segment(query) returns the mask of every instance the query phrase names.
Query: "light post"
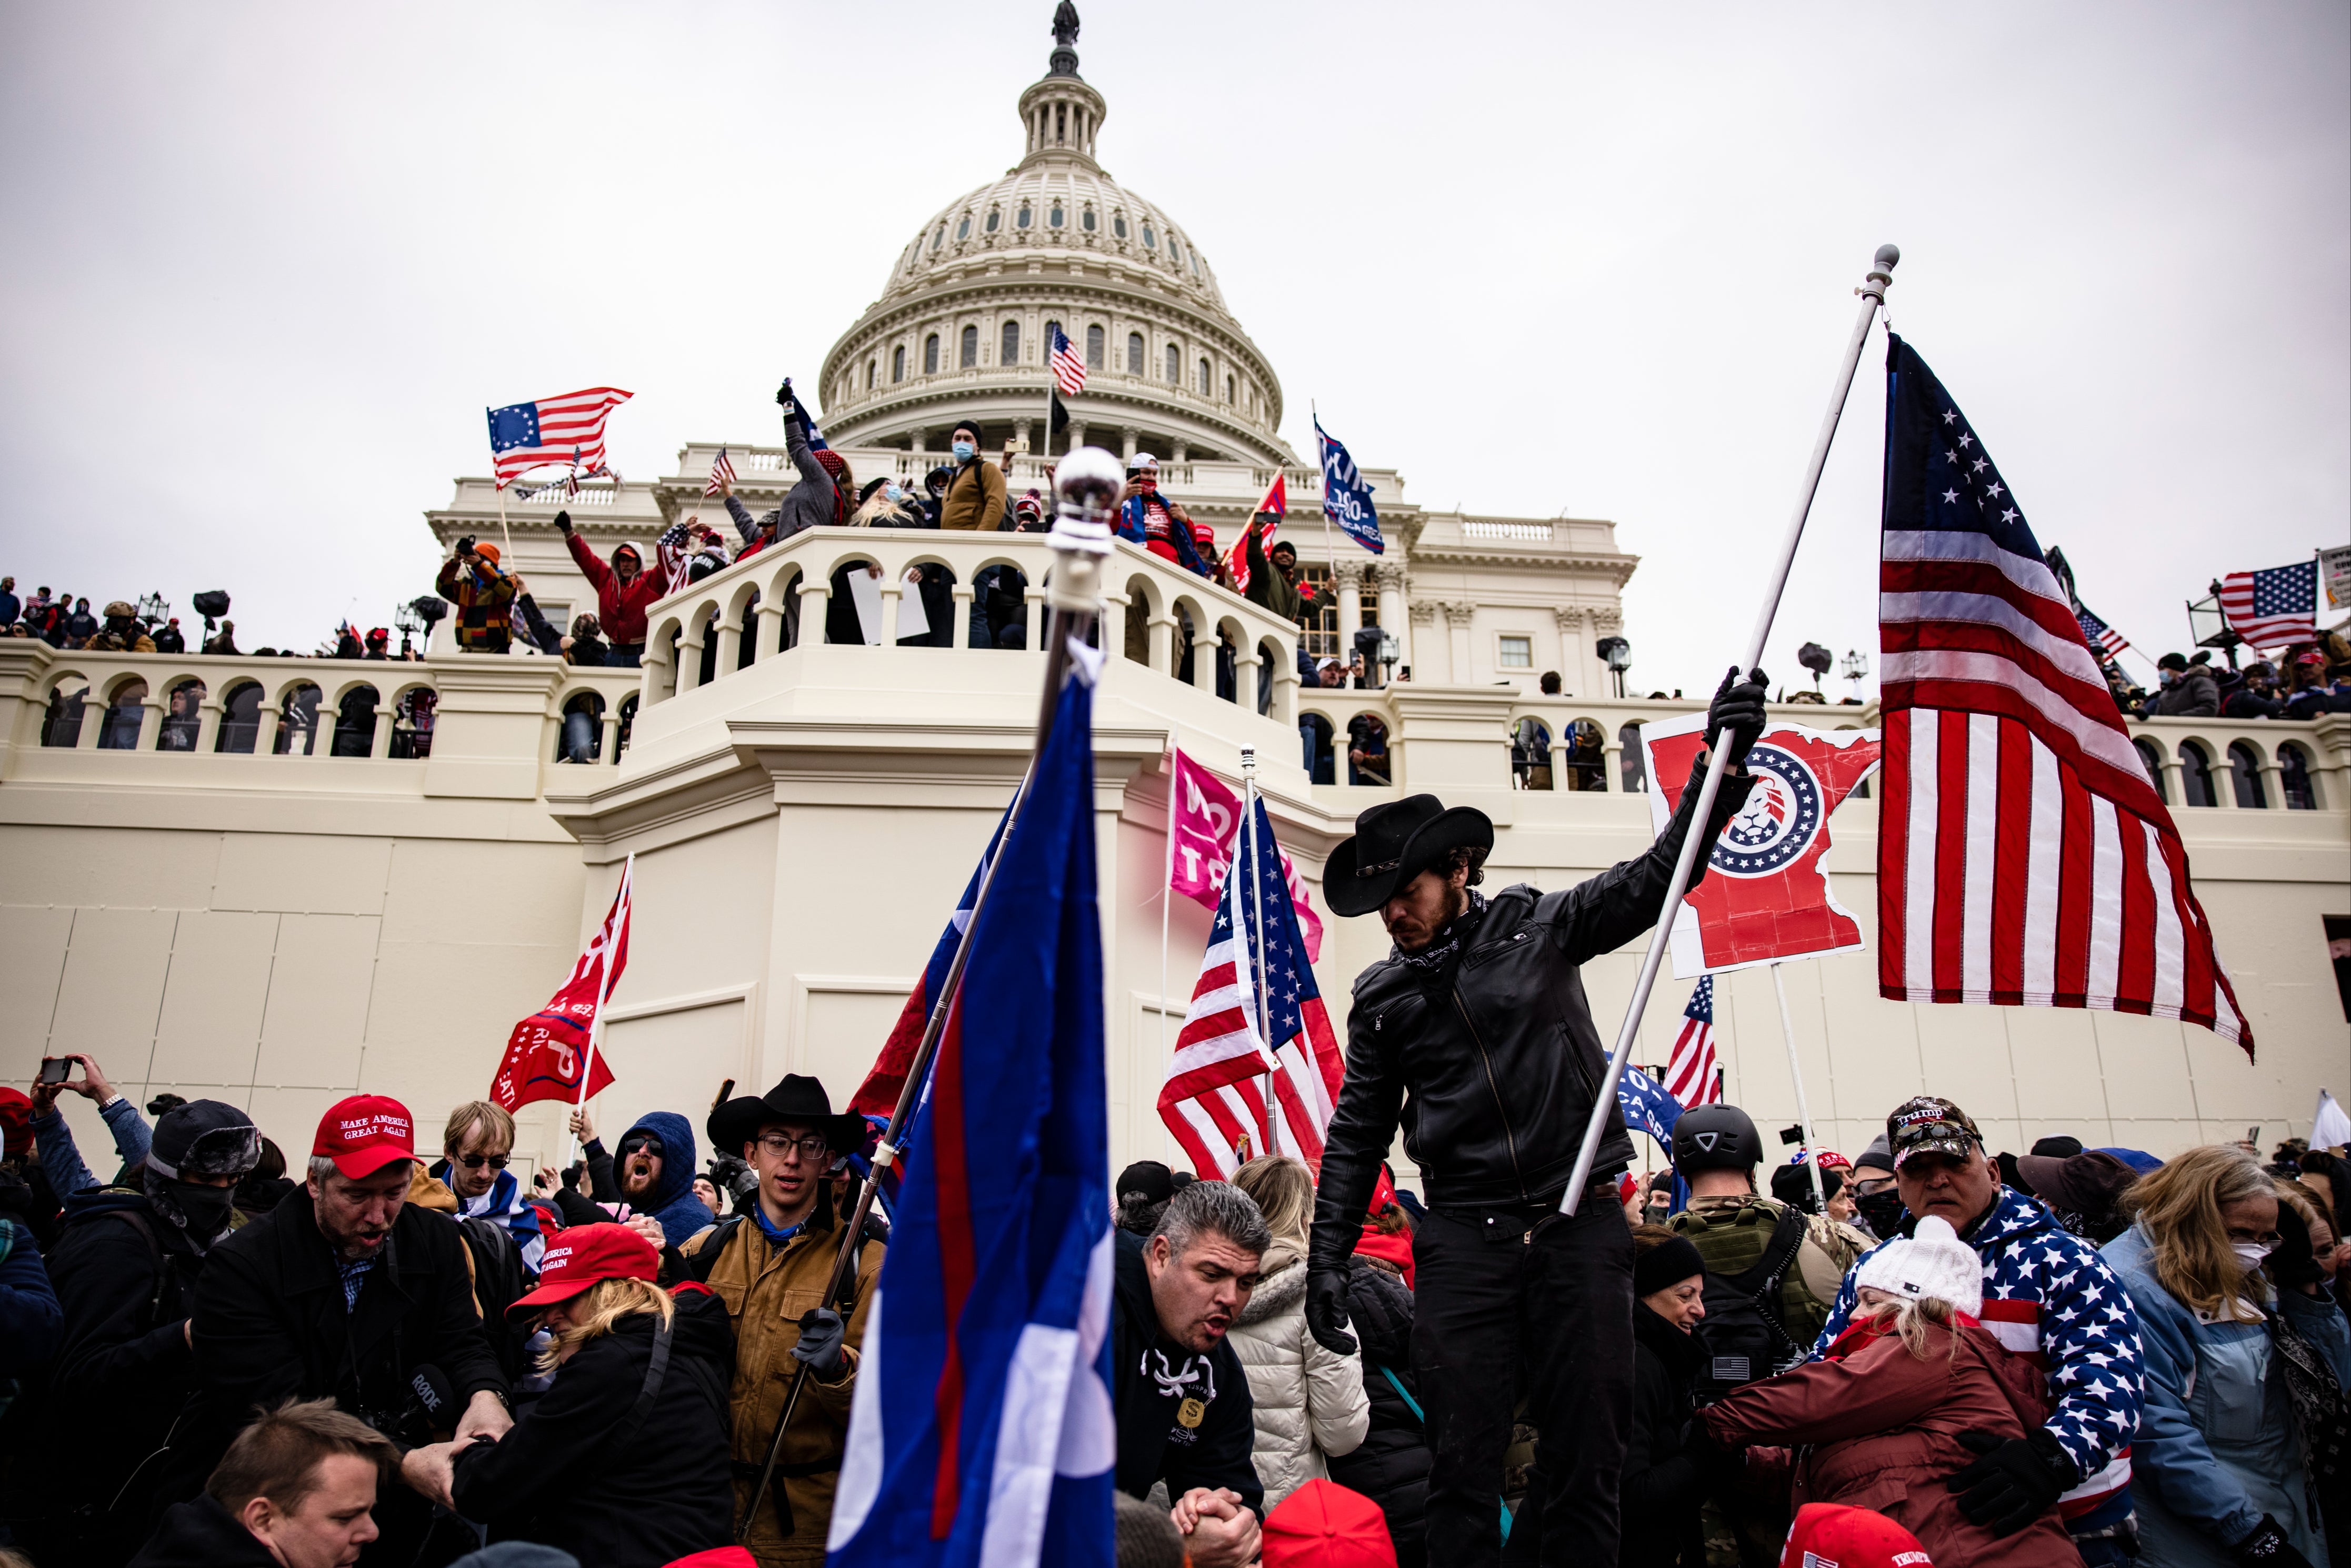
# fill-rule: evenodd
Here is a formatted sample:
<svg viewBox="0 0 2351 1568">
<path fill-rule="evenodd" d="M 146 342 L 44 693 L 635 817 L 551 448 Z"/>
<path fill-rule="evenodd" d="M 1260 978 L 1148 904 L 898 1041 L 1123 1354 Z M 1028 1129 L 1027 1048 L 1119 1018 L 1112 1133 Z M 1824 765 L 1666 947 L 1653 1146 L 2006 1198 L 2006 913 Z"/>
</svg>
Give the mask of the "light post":
<svg viewBox="0 0 2351 1568">
<path fill-rule="evenodd" d="M 1842 677 L 1853 684 L 1855 701 L 1860 701 L 1860 683 L 1868 675 L 1870 665 L 1867 656 L 1857 650 L 1850 650 L 1841 662 L 1840 672 Z"/>
<path fill-rule="evenodd" d="M 170 605 L 158 591 L 152 591 L 137 601 L 136 612 L 138 618 L 151 627 L 160 625 L 169 617 Z"/>
<path fill-rule="evenodd" d="M 1612 673 L 1615 696 L 1621 700 L 1625 695 L 1625 674 L 1631 665 L 1630 641 L 1620 635 L 1612 635 L 1599 640 L 1594 648 Z"/>
<path fill-rule="evenodd" d="M 1381 685 L 1384 688 L 1393 684 L 1394 668 L 1400 659 L 1400 641 L 1394 633 L 1383 631 L 1377 648 L 1377 660 L 1383 670 Z"/>
</svg>

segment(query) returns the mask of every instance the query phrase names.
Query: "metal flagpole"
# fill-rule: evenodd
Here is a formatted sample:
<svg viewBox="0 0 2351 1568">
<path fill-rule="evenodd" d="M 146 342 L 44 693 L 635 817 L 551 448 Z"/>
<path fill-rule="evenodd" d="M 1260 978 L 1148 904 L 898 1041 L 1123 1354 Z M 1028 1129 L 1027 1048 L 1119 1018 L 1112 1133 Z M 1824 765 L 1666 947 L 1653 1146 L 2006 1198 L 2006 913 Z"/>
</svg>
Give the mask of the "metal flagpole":
<svg viewBox="0 0 2351 1568">
<path fill-rule="evenodd" d="M 1802 1132 L 1805 1163 L 1810 1171 L 1812 1184 L 1820 1213 L 1826 1214 L 1824 1184 L 1818 1163 L 1818 1147 L 1806 1098 L 1788 1003 L 1779 960 L 1769 965 L 1773 979 Z"/>
<path fill-rule="evenodd" d="M 1159 1007 L 1161 1059 L 1164 1070 L 1168 1056 L 1166 1037 L 1168 961 L 1178 797 L 1181 780 L 1180 725 L 1171 727 L 1170 743 L 1171 757 L 1165 871 L 1160 894 L 1163 905 Z"/>
<path fill-rule="evenodd" d="M 951 1007 L 957 997 L 992 882 L 1014 832 L 1069 665 L 1071 642 L 1081 638 L 1102 605 L 1101 562 L 1115 549 L 1107 518 L 1124 479 L 1117 458 L 1089 447 L 1071 455 L 1055 476 L 1059 517 L 1049 538 L 1057 557 L 1046 588 L 1050 609 L 1045 683 L 1032 755 L 1013 799 L 996 852 L 983 869 L 967 920 L 872 1164 L 873 1168 L 845 1223 L 820 1306 L 836 1302 L 852 1268 L 855 1243 L 872 1210 L 881 1176 L 900 1155 L 908 1121 L 927 1080 Z M 736 1540 L 744 1541 L 773 1480 L 783 1438 L 806 1383 L 809 1364 L 797 1364 L 753 1492 L 737 1523 Z"/>
<path fill-rule="evenodd" d="M 1244 829 L 1249 883 L 1254 912 L 1254 946 L 1249 949 L 1256 979 L 1258 1030 L 1268 1057 L 1266 1093 L 1268 1155 L 1279 1155 L 1282 1149 L 1279 1129 L 1281 1113 L 1275 1082 L 1280 1070 L 1270 1036 L 1263 936 L 1262 880 L 1259 868 L 1256 815 L 1258 795 L 1255 748 L 1245 745 L 1241 749 L 1241 764 L 1245 787 Z"/>
<path fill-rule="evenodd" d="M 1595 1100 L 1561 1207 L 1566 1214 L 1576 1214 L 1652 988 L 1670 937 L 1727 766 L 1730 732 L 1726 728 L 1713 737 L 1708 766 L 1695 808 L 1692 828 L 1683 841 L 1658 918 L 1635 982 L 1627 1013 Z M 1899 258 L 1897 247 L 1881 246 L 1857 292 L 1864 298 L 1811 458 L 1794 513 L 1768 582 L 1766 594 L 1740 668 L 1749 672 L 1759 664 L 1866 339 Z"/>
<path fill-rule="evenodd" d="M 507 559 L 503 564 L 511 572 L 513 549 L 506 510 L 505 485 L 497 482 L 495 486 L 498 502 L 504 551 Z"/>
<path fill-rule="evenodd" d="M 1336 548 L 1330 519 L 1327 476 L 1319 426 L 1319 413 L 1311 398 L 1310 413 L 1315 433 L 1317 490 L 1322 499 L 1322 525 L 1325 535 L 1328 574 L 1325 584 L 1332 609 L 1334 633 L 1334 656 L 1345 652 L 1346 629 L 1338 625 L 1336 560 Z M 1319 604 L 1314 614 L 1315 624 L 1320 625 L 1321 616 Z M 1343 672 L 1347 662 L 1343 656 L 1341 662 Z"/>
<path fill-rule="evenodd" d="M 586 1058 L 574 1106 L 575 1113 L 583 1108 L 603 1028 L 605 1009 L 611 988 L 615 957 L 622 933 L 632 916 L 632 883 L 633 852 L 626 858 L 616 912 L 622 916 L 609 934 L 611 939 L 602 958 L 596 1010 L 590 1027 Z M 577 1134 L 567 1125 L 567 1154 L 559 1170 L 569 1170 L 577 1152 Z"/>
</svg>

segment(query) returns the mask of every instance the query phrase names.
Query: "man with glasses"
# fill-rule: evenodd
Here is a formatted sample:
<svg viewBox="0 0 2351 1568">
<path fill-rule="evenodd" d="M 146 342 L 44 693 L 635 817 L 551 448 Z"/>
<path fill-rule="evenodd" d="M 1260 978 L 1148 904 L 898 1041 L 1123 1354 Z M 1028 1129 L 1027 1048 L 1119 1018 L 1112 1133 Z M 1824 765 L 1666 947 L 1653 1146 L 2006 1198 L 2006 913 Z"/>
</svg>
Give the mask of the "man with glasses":
<svg viewBox="0 0 2351 1568">
<path fill-rule="evenodd" d="M 536 1274 L 544 1248 L 538 1209 L 530 1204 L 521 1182 L 508 1168 L 515 1138 L 515 1124 L 510 1113 L 492 1103 L 474 1100 L 454 1108 L 444 1128 L 444 1160 L 431 1166 L 429 1174 L 446 1185 L 458 1202 L 458 1218 L 485 1218 L 504 1228 L 510 1235 L 524 1269 Z"/>
<path fill-rule="evenodd" d="M 676 1248 L 709 1225 L 709 1210 L 694 1196 L 693 1180 L 697 1169 L 697 1146 L 684 1117 L 667 1112 L 654 1112 L 639 1118 L 622 1136 L 615 1148 L 614 1174 L 621 1197 L 635 1215 L 649 1216 L 662 1227 L 661 1244 Z"/>
<path fill-rule="evenodd" d="M 679 1249 L 684 1272 L 723 1298 L 737 1331 L 737 1356 L 732 1396 L 732 1436 L 738 1514 L 748 1502 L 799 1362 L 809 1370 L 769 1490 L 743 1542 L 763 1568 L 818 1568 L 822 1561 L 853 1396 L 858 1351 L 885 1248 L 862 1239 L 856 1269 L 839 1299 L 821 1300 L 841 1241 L 828 1177 L 840 1157 L 862 1146 L 868 1132 L 862 1117 L 831 1113 L 829 1096 L 816 1078 L 789 1074 L 765 1096 L 731 1098 L 713 1110 L 705 1126 L 716 1148 L 740 1154 L 759 1176 L 756 1204 L 707 1228 Z"/>
</svg>

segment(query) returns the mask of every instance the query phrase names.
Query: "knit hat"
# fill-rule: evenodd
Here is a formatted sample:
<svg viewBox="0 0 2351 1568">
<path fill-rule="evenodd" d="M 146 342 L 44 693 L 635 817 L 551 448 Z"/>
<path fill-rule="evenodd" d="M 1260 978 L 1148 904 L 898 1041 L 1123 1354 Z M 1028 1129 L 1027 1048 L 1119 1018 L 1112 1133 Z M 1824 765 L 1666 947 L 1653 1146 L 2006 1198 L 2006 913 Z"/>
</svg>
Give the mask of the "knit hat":
<svg viewBox="0 0 2351 1568">
<path fill-rule="evenodd" d="M 1862 1260 L 1855 1273 L 1855 1288 L 1874 1288 L 1912 1300 L 1938 1299 L 1971 1317 L 1980 1317 L 1982 1305 L 1982 1262 L 1973 1249 L 1959 1240 L 1947 1220 L 1932 1216 L 1919 1220 L 1912 1238 L 1889 1240 Z"/>
<path fill-rule="evenodd" d="M 1113 1494 L 1114 1562 L 1118 1568 L 1183 1568 L 1187 1553 L 1182 1539 L 1167 1511 L 1122 1492 Z"/>
<path fill-rule="evenodd" d="M 1705 1272 L 1704 1260 L 1693 1243 L 1679 1234 L 1636 1254 L 1634 1280 L 1636 1298 L 1653 1294 Z"/>
<path fill-rule="evenodd" d="M 1876 1169 L 1889 1176 L 1893 1174 L 1893 1161 L 1888 1139 L 1883 1134 L 1873 1140 L 1854 1162 L 1856 1174 L 1862 1169 Z"/>
<path fill-rule="evenodd" d="M 1933 1568 L 1932 1561 L 1917 1538 L 1895 1521 L 1872 1510 L 1836 1504 L 1807 1503 L 1797 1511 L 1780 1563 L 1780 1568 Z"/>
<path fill-rule="evenodd" d="M 1367 1497 L 1327 1479 L 1317 1478 L 1294 1490 L 1266 1518 L 1262 1529 L 1262 1568 L 1396 1568 L 1396 1558 L 1383 1511 Z"/>
<path fill-rule="evenodd" d="M 204 1176 L 235 1176 L 241 1177 L 253 1170 L 260 1159 L 260 1134 L 247 1114 L 238 1107 L 213 1100 L 195 1100 L 169 1110 L 156 1121 L 145 1166 L 169 1179 L 183 1180 Z"/>
<path fill-rule="evenodd" d="M 9 1087 L 0 1087 L 0 1133 L 5 1133 L 5 1155 L 12 1157 L 25 1154 L 30 1149 L 33 1140 L 30 1129 L 31 1101 L 24 1092 Z"/>
<path fill-rule="evenodd" d="M 496 545 L 488 543 L 476 543 L 475 553 L 494 565 L 497 565 L 501 559 L 500 550 Z"/>
<path fill-rule="evenodd" d="M 828 448 L 817 451 L 814 455 L 818 462 L 836 481 L 847 472 L 847 462 L 836 453 Z"/>
</svg>

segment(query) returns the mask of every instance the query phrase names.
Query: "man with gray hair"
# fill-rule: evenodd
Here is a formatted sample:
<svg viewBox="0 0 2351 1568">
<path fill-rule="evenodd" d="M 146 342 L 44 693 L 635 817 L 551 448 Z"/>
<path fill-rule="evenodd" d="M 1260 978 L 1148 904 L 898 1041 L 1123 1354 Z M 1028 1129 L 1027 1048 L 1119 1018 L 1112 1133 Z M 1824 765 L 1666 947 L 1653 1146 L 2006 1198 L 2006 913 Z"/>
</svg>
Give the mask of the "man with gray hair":
<svg viewBox="0 0 2351 1568">
<path fill-rule="evenodd" d="M 1113 1396 L 1117 1409 L 1117 1487 L 1138 1499 L 1164 1480 L 1194 1568 L 1237 1568 L 1258 1558 L 1263 1490 L 1253 1468 L 1254 1423 L 1247 1377 L 1226 1336 L 1258 1283 L 1259 1260 L 1271 1241 L 1259 1210 L 1248 1196 L 1228 1183 L 1200 1180 L 1176 1190 L 1150 1239 L 1117 1231 L 1113 1316 Z"/>
</svg>

